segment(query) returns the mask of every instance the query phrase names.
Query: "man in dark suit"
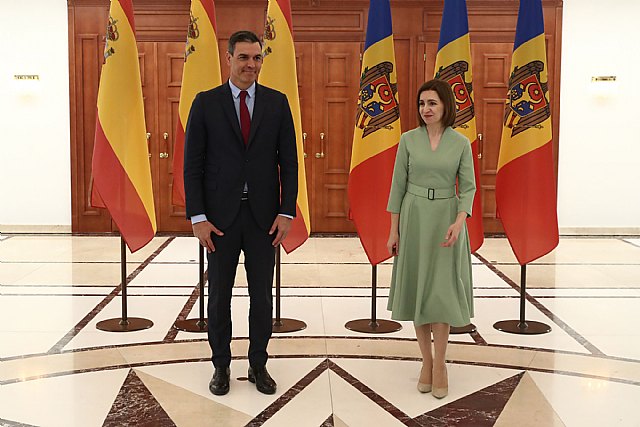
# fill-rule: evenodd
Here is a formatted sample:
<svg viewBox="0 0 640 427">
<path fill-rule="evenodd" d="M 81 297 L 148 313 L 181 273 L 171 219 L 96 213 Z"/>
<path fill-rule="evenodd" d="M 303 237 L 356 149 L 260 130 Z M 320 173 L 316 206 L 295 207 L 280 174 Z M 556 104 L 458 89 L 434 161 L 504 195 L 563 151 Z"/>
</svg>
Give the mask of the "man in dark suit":
<svg viewBox="0 0 640 427">
<path fill-rule="evenodd" d="M 215 371 L 208 388 L 213 394 L 223 395 L 229 392 L 231 351 L 231 298 L 240 251 L 243 251 L 250 299 L 249 326 L 249 378 L 261 393 L 274 394 L 277 386 L 266 370 L 267 346 L 272 330 L 272 287 L 276 248 L 286 236 L 296 211 L 297 185 L 297 159 L 295 129 L 286 95 L 256 83 L 262 63 L 262 47 L 257 35 L 248 31 L 238 31 L 230 37 L 226 56 L 230 71 L 229 81 L 211 90 L 199 93 L 193 101 L 186 129 L 185 144 L 184 178 L 187 217 L 191 219 L 194 234 L 208 251 L 209 298 L 208 303 L 208 335 Z"/>
</svg>

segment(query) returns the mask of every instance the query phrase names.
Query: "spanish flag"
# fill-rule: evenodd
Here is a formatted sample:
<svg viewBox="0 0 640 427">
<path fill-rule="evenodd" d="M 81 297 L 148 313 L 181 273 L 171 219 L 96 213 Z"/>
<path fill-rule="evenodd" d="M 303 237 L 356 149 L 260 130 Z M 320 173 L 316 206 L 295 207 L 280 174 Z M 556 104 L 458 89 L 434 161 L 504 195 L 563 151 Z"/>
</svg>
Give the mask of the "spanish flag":
<svg viewBox="0 0 640 427">
<path fill-rule="evenodd" d="M 556 199 L 556 186 L 552 150 L 552 137 L 551 114 L 548 96 L 548 84 L 543 16 L 541 0 L 522 0 L 520 4 L 512 61 L 512 68 L 506 102 L 496 181 L 496 197 L 497 211 L 513 251 L 519 263 L 524 265 L 552 251 L 558 244 L 558 233 Z"/>
<path fill-rule="evenodd" d="M 145 122 L 138 54 L 135 37 L 134 13 L 131 0 L 111 0 L 102 68 L 98 93 L 96 127 L 92 167 L 93 180 L 92 203 L 93 207 L 106 207 L 130 250 L 134 252 L 146 245 L 155 236 L 156 222 Z"/>
<path fill-rule="evenodd" d="M 386 210 L 391 183 L 397 147 L 401 134 L 400 119 L 391 14 L 389 0 L 370 0 L 365 49 L 363 56 L 351 161 L 348 189 L 351 216 L 355 224 L 362 244 L 371 264 L 375 265 L 391 257 L 386 247 L 390 225 L 390 216 Z"/>
<path fill-rule="evenodd" d="M 295 126 L 298 163 L 298 192 L 295 218 L 293 219 L 292 226 L 282 245 L 288 254 L 303 244 L 308 238 L 310 231 L 310 220 L 305 169 L 301 118 L 296 67 L 296 61 L 293 37 L 293 30 L 290 0 L 269 0 L 263 43 L 263 52 L 264 60 L 259 79 L 259 83 L 284 93 L 287 97 Z"/>
<path fill-rule="evenodd" d="M 185 128 L 192 103 L 197 93 L 219 86 L 221 82 L 221 75 L 214 2 L 210 0 L 191 0 L 190 19 L 187 31 L 187 38 L 184 56 L 184 61 L 181 91 L 178 109 L 179 113 L 175 136 L 175 141 L 173 153 L 173 170 L 172 201 L 174 205 L 185 206 L 184 179 L 183 173 L 184 163 L 184 150 Z"/>
<path fill-rule="evenodd" d="M 457 131 L 467 137 L 471 143 L 473 156 L 476 187 L 480 189 L 480 177 L 478 159 L 478 136 L 476 132 L 476 120 L 474 99 L 472 85 L 472 73 L 466 0 L 445 0 L 434 77 L 447 81 L 452 87 L 456 101 L 456 116 L 454 127 Z M 473 216 L 467 219 L 467 224 L 470 240 L 471 252 L 475 252 L 482 246 L 484 238 L 481 191 L 476 191 L 472 208 Z"/>
</svg>

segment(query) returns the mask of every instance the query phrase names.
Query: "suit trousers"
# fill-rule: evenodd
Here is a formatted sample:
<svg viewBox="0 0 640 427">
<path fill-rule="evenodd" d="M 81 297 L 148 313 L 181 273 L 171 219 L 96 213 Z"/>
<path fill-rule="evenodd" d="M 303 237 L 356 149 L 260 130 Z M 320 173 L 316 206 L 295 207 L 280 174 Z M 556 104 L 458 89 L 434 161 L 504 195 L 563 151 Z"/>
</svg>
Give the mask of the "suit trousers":
<svg viewBox="0 0 640 427">
<path fill-rule="evenodd" d="M 230 365 L 231 357 L 230 345 L 232 336 L 231 303 L 232 291 L 234 285 L 240 252 L 244 252 L 244 264 L 247 277 L 249 296 L 249 336 L 250 342 L 248 356 L 250 365 L 256 367 L 265 366 L 268 356 L 267 347 L 272 331 L 272 290 L 275 261 L 275 249 L 272 245 L 275 235 L 270 235 L 258 226 L 252 213 L 248 201 L 243 201 L 238 214 L 230 227 L 224 231 L 224 236 L 211 235 L 216 250 L 208 255 L 208 338 L 212 351 L 212 361 L 215 367 L 225 367 Z"/>
</svg>

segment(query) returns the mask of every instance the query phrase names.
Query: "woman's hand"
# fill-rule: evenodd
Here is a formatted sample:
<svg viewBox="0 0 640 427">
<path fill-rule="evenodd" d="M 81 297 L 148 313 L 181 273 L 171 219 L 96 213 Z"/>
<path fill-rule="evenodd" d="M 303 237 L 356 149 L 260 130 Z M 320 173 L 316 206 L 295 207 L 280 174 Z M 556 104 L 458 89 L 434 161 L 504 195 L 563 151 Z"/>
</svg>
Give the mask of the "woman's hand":
<svg viewBox="0 0 640 427">
<path fill-rule="evenodd" d="M 450 247 L 454 245 L 457 241 L 460 233 L 464 225 L 467 215 L 465 212 L 459 212 L 455 222 L 448 228 L 445 238 L 445 241 L 441 243 L 441 247 Z"/>
<path fill-rule="evenodd" d="M 394 231 L 390 232 L 389 238 L 387 244 L 387 248 L 389 252 L 389 254 L 393 256 L 397 256 L 398 255 L 399 247 L 399 233 L 397 232 L 392 232 Z"/>
</svg>

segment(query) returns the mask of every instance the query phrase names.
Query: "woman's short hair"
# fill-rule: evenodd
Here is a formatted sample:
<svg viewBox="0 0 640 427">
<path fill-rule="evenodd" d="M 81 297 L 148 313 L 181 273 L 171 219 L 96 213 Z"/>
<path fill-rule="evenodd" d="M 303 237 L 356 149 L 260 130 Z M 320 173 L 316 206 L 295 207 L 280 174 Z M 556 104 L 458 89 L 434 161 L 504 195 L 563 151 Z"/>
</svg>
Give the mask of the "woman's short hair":
<svg viewBox="0 0 640 427">
<path fill-rule="evenodd" d="M 420 97 L 423 92 L 430 90 L 435 91 L 443 104 L 444 110 L 442 119 L 442 123 L 445 127 L 454 125 L 456 114 L 456 104 L 453 92 L 450 85 L 446 81 L 438 79 L 433 79 L 422 84 L 418 90 L 416 100 L 418 124 L 422 127 L 426 125 L 420 114 L 420 110 L 419 106 L 420 102 Z"/>
</svg>

